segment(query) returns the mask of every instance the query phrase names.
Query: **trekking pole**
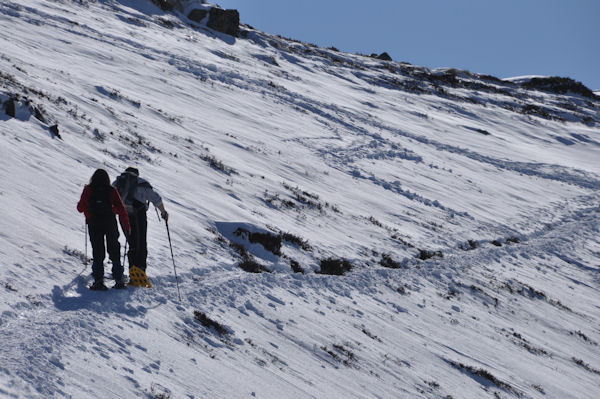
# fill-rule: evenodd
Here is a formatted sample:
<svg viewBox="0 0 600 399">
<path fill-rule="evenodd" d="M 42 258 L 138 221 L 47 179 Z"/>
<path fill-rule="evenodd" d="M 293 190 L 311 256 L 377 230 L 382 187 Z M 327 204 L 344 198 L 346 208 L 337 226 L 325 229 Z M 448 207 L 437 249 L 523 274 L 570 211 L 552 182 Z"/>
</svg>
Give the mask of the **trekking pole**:
<svg viewBox="0 0 600 399">
<path fill-rule="evenodd" d="M 127 251 L 127 246 L 128 242 L 127 237 L 124 238 L 126 239 L 125 244 L 123 257 L 122 266 L 126 265 L 125 264 L 126 257 Z"/>
<path fill-rule="evenodd" d="M 88 249 L 87 251 L 88 243 L 88 226 L 86 222 L 85 225 L 85 232 L 84 236 L 85 240 L 85 257 L 83 261 L 84 264 L 87 265 L 88 255 L 87 257 Z"/>
<path fill-rule="evenodd" d="M 176 279 L 177 288 L 178 292 L 179 300 L 181 303 L 181 298 L 179 286 L 178 282 L 178 278 L 176 270 L 174 258 L 169 229 L 168 222 L 166 219 L 165 222 L 167 231 L 170 248 L 173 263 L 174 271 Z"/>
</svg>

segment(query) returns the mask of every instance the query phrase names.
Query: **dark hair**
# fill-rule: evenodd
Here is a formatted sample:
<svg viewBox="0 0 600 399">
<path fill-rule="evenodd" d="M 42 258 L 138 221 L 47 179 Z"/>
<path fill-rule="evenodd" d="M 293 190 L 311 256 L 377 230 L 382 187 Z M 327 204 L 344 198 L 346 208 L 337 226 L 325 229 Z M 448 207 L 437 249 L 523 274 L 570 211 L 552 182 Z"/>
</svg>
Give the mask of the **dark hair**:
<svg viewBox="0 0 600 399">
<path fill-rule="evenodd" d="M 108 174 L 106 170 L 102 169 L 97 169 L 92 176 L 89 183 L 90 187 L 94 190 L 107 188 L 111 186 L 110 179 Z"/>
<path fill-rule="evenodd" d="M 139 170 L 137 168 L 133 167 L 129 167 L 124 171 L 126 172 L 134 174 L 134 175 L 139 176 Z"/>
</svg>

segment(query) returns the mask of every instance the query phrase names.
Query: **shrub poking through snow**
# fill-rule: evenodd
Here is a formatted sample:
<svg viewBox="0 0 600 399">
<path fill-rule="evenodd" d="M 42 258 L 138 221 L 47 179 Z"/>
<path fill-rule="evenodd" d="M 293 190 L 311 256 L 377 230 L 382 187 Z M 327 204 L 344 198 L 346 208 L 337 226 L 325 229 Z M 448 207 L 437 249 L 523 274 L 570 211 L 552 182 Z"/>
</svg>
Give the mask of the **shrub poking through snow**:
<svg viewBox="0 0 600 399">
<path fill-rule="evenodd" d="M 478 248 L 478 242 L 473 240 L 468 240 L 467 243 L 464 243 L 459 246 L 460 249 L 467 251 L 473 250 Z"/>
<path fill-rule="evenodd" d="M 435 257 L 442 258 L 443 258 L 443 253 L 440 251 L 432 251 L 420 249 L 417 258 L 424 261 L 425 260 L 430 259 Z"/>
<path fill-rule="evenodd" d="M 414 248 L 415 246 L 411 243 L 409 242 L 405 239 L 400 236 L 397 232 L 397 230 L 394 230 L 394 232 L 390 237 L 395 240 L 398 241 L 405 246 L 409 248 Z"/>
<path fill-rule="evenodd" d="M 304 270 L 298 262 L 292 259 L 290 259 L 290 265 L 294 273 L 300 273 L 304 274 Z"/>
<path fill-rule="evenodd" d="M 598 346 L 598 343 L 591 339 L 586 336 L 585 334 L 578 330 L 579 331 L 572 331 L 571 330 L 570 335 L 574 335 L 579 337 L 585 341 L 586 342 L 594 346 Z"/>
<path fill-rule="evenodd" d="M 344 274 L 352 269 L 352 265 L 348 260 L 344 259 L 327 258 L 320 261 L 320 269 L 319 274 L 336 275 L 340 276 Z"/>
<path fill-rule="evenodd" d="M 206 314 L 200 311 L 196 310 L 194 313 L 194 318 L 199 322 L 205 327 L 209 328 L 213 328 L 219 335 L 229 335 L 231 331 L 218 322 L 209 318 Z"/>
<path fill-rule="evenodd" d="M 365 328 L 362 328 L 361 330 L 365 335 L 374 340 L 378 342 L 382 342 L 382 340 L 378 337 L 370 332 L 370 331 Z"/>
<path fill-rule="evenodd" d="M 283 241 L 284 241 L 290 244 L 298 246 L 301 249 L 305 251 L 312 251 L 312 248 L 308 241 L 302 238 L 297 235 L 287 232 L 282 232 L 277 228 L 273 226 L 267 226 L 268 229 L 279 233 L 275 234 L 271 234 L 272 238 L 269 240 L 275 240 L 280 243 L 278 244 L 280 248 Z M 257 237 L 253 238 L 258 242 Z M 242 233 L 246 230 L 242 229 Z M 282 255 L 277 253 L 276 253 L 276 255 Z M 250 240 L 254 243 L 255 241 Z M 266 249 L 268 248 L 263 245 Z"/>
<path fill-rule="evenodd" d="M 353 352 L 343 346 L 344 345 L 334 344 L 332 349 L 330 349 L 326 346 L 322 346 L 321 349 L 332 357 L 336 361 L 348 367 L 357 359 Z"/>
<path fill-rule="evenodd" d="M 549 352 L 541 348 L 537 347 L 532 344 L 520 334 L 516 332 L 513 332 L 512 336 L 510 336 L 513 343 L 520 346 L 524 348 L 533 354 L 539 355 L 552 356 Z"/>
<path fill-rule="evenodd" d="M 10 284 L 5 282 L 4 285 L 4 287 L 8 290 L 13 292 L 17 292 L 17 289 L 16 289 L 11 285 Z"/>
<path fill-rule="evenodd" d="M 266 232 L 267 233 L 251 232 L 242 228 L 238 228 L 234 233 L 234 235 L 239 236 L 243 236 L 247 238 L 251 243 L 259 243 L 267 250 L 278 256 L 281 256 L 282 236 L 273 234 Z"/>
<path fill-rule="evenodd" d="M 312 249 L 308 241 L 290 233 L 282 233 L 274 234 L 266 232 L 264 233 L 256 232 L 254 233 L 242 228 L 238 228 L 234 233 L 237 237 L 242 236 L 252 243 L 259 243 L 267 250 L 278 256 L 282 256 L 281 249 L 283 241 L 296 245 L 306 251 L 311 251 Z"/>
<path fill-rule="evenodd" d="M 402 264 L 392 259 L 391 255 L 383 253 L 381 256 L 382 256 L 381 260 L 379 262 L 380 265 L 387 268 L 398 269 L 402 267 Z"/>
<path fill-rule="evenodd" d="M 236 243 L 231 242 L 230 245 L 242 258 L 242 260 L 239 265 L 244 271 L 251 273 L 255 273 L 270 272 L 268 269 L 256 261 L 252 255 L 247 251 L 243 245 Z"/>
<path fill-rule="evenodd" d="M 281 238 L 285 241 L 296 245 L 302 249 L 306 251 L 311 251 L 312 249 L 310 245 L 307 240 L 302 239 L 302 238 L 297 236 L 290 233 L 281 233 Z"/>
<path fill-rule="evenodd" d="M 66 246 L 63 249 L 63 253 L 73 257 L 77 258 L 83 262 L 84 263 L 86 263 L 91 262 L 91 258 L 87 257 L 84 253 L 79 250 L 70 248 Z"/>
<path fill-rule="evenodd" d="M 473 378 L 477 381 L 481 383 L 481 379 L 486 380 L 500 388 L 512 393 L 516 394 L 518 397 L 522 396 L 522 392 L 521 392 L 509 384 L 505 382 L 500 380 L 493 375 L 488 371 L 484 369 L 480 369 L 460 363 L 452 361 L 448 361 L 452 366 L 466 373 L 479 378 Z"/>
<path fill-rule="evenodd" d="M 255 273 L 270 272 L 269 270 L 259 263 L 254 260 L 255 259 L 251 257 L 249 258 L 244 258 L 240 264 L 238 265 L 245 271 L 251 273 Z"/>
<path fill-rule="evenodd" d="M 588 364 L 583 361 L 583 360 L 573 357 L 572 359 L 574 363 L 588 371 L 592 373 L 600 375 L 600 370 L 596 369 L 592 367 Z"/>
<path fill-rule="evenodd" d="M 223 162 L 217 159 L 212 155 L 206 154 L 202 154 L 198 157 L 208 163 L 210 167 L 227 175 L 237 175 L 238 173 L 236 170 L 223 164 Z"/>
<path fill-rule="evenodd" d="M 534 115 L 539 116 L 546 119 L 553 119 L 553 118 L 548 109 L 534 104 L 527 104 L 522 107 L 521 113 L 528 115 Z"/>
<path fill-rule="evenodd" d="M 545 293 L 517 280 L 508 280 L 499 287 L 506 290 L 512 294 L 516 293 L 532 299 L 542 300 L 563 310 L 572 312 L 572 310 L 567 306 L 563 304 L 558 300 L 552 299 L 548 297 Z"/>
<path fill-rule="evenodd" d="M 283 182 L 283 186 L 290 191 L 294 196 L 297 202 L 303 205 L 307 206 L 311 208 L 315 208 L 319 210 L 323 210 L 323 206 L 319 200 L 319 195 L 305 191 L 296 186 L 297 187 L 293 187 Z"/>
<path fill-rule="evenodd" d="M 150 398 L 155 399 L 170 399 L 172 398 L 170 390 L 164 387 L 159 384 L 152 384 L 151 389 L 151 394 Z"/>
</svg>

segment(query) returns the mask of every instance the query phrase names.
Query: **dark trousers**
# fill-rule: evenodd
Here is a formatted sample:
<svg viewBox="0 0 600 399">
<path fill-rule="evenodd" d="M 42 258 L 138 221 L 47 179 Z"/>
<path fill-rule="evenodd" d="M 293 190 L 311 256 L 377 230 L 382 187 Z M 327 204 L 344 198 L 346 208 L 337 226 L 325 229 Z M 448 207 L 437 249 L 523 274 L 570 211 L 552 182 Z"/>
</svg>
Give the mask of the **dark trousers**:
<svg viewBox="0 0 600 399">
<path fill-rule="evenodd" d="M 129 246 L 128 257 L 129 267 L 135 266 L 145 271 L 147 266 L 146 261 L 148 251 L 147 250 L 147 215 L 145 209 L 143 208 L 134 212 L 128 213 L 131 230 L 131 234 L 129 238 Z"/>
<path fill-rule="evenodd" d="M 120 252 L 119 233 L 115 216 L 109 216 L 111 217 L 93 218 L 88 221 L 89 235 L 92 247 L 93 255 L 92 274 L 95 280 L 103 280 L 104 274 L 104 262 L 106 250 L 108 252 L 112 265 L 112 271 L 113 277 L 116 281 L 120 281 L 123 277 L 123 267 L 120 260 Z M 105 237 L 106 239 L 106 248 L 105 245 Z"/>
</svg>

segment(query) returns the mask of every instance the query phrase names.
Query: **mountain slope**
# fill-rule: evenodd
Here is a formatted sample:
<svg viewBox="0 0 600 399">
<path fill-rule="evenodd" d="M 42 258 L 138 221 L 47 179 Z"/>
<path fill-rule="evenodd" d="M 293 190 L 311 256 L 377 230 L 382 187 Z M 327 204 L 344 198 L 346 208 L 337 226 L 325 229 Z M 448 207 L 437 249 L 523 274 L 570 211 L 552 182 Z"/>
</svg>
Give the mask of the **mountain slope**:
<svg viewBox="0 0 600 399">
<path fill-rule="evenodd" d="M 0 99 L 15 104 L 15 118 L 1 113 L 0 195 L 2 283 L 0 392 L 7 397 L 291 397 L 594 397 L 600 373 L 599 274 L 600 103 L 597 98 L 527 89 L 519 84 L 460 71 L 422 68 L 324 49 L 246 28 L 239 39 L 219 34 L 141 1 L 30 1 L 1 3 Z M 97 167 L 107 168 L 112 178 L 134 163 L 165 198 L 183 301 L 179 302 L 165 226 L 150 215 L 148 271 L 155 288 L 96 294 L 87 290 L 90 268 L 85 265 L 84 223 L 74 208 L 84 185 Z M 252 232 L 284 233 L 280 256 L 249 240 Z M 354 268 L 343 277 L 315 273 L 325 258 L 347 259 Z M 239 243 L 270 273 L 250 274 L 240 268 L 241 256 L 230 243 Z M 202 314 L 225 328 L 221 333 L 200 323 Z M 60 138 L 49 129 L 57 123 Z"/>
</svg>

